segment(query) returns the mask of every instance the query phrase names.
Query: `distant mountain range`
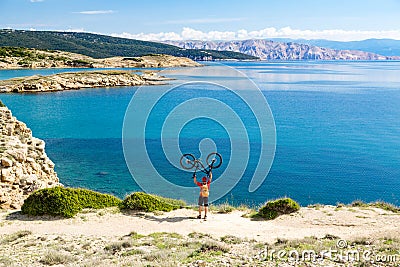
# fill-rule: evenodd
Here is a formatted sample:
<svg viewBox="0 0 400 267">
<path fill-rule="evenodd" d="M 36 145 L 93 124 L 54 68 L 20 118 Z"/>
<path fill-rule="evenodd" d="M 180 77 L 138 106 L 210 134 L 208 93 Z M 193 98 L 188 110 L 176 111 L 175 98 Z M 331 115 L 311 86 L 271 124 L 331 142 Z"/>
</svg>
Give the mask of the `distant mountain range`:
<svg viewBox="0 0 400 267">
<path fill-rule="evenodd" d="M 166 54 L 174 56 L 187 57 L 191 59 L 198 60 L 232 59 L 249 60 L 253 60 L 258 58 L 252 56 L 231 51 L 216 51 L 205 49 L 198 50 L 196 49 L 184 49 L 171 45 L 161 43 L 127 39 L 89 33 L 45 31 L 28 31 L 20 30 L 0 29 L 0 46 L 7 46 L 31 48 L 66 51 L 81 54 L 95 58 L 102 58 L 118 56 L 131 57 L 142 56 L 152 54 Z"/>
<path fill-rule="evenodd" d="M 263 60 L 389 60 L 393 59 L 398 60 L 400 56 L 388 56 L 366 51 L 354 50 L 349 50 L 335 49 L 317 46 L 309 44 L 292 42 L 282 42 L 266 40 L 244 40 L 242 41 L 166 41 L 165 43 L 188 49 L 209 49 L 221 51 L 234 51 L 258 57 Z M 320 44 L 335 45 L 343 45 L 344 48 L 346 43 L 325 41 L 325 44 L 322 39 Z M 356 47 L 354 43 L 352 44 L 348 44 L 349 47 Z M 369 43 L 373 47 L 373 42 L 367 42 L 363 44 Z"/>
<path fill-rule="evenodd" d="M 312 45 L 334 49 L 343 50 L 359 50 L 378 54 L 386 56 L 400 56 L 400 40 L 386 39 L 370 39 L 359 41 L 349 41 L 345 42 L 337 41 L 333 41 L 321 39 L 314 40 L 298 39 L 292 39 L 276 38 L 271 40 L 279 42 L 292 42 L 304 44 Z"/>
</svg>

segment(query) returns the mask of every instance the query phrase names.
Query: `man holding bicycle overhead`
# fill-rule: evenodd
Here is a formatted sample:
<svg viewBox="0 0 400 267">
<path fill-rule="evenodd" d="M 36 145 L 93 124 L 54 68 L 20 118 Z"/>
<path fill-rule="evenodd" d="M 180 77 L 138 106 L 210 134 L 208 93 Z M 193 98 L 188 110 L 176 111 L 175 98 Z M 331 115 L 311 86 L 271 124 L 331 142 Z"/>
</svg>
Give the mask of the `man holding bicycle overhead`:
<svg viewBox="0 0 400 267">
<path fill-rule="evenodd" d="M 196 177 L 196 173 L 193 174 L 194 183 L 198 186 L 200 187 L 200 193 L 198 201 L 199 209 L 199 214 L 197 218 L 201 220 L 201 214 L 202 206 L 204 206 L 205 216 L 204 214 L 204 219 L 208 218 L 207 217 L 208 205 L 208 198 L 209 194 L 210 184 L 212 180 L 212 170 L 211 167 L 208 174 L 209 178 L 208 181 L 206 176 L 202 177 L 202 181 L 201 183 L 197 181 Z"/>
<path fill-rule="evenodd" d="M 204 219 L 208 218 L 207 217 L 208 205 L 208 200 L 210 185 L 212 181 L 212 169 L 219 168 L 222 163 L 222 156 L 216 152 L 212 152 L 207 156 L 206 161 L 207 165 L 205 167 L 202 163 L 200 159 L 196 159 L 192 154 L 187 153 L 182 155 L 180 162 L 181 167 L 185 170 L 195 169 L 193 176 L 194 183 L 200 187 L 200 194 L 198 203 L 199 207 L 199 213 L 198 218 L 201 219 L 201 214 L 202 206 L 206 207 L 205 208 L 205 214 Z M 208 181 L 206 176 L 202 178 L 202 182 L 201 183 L 196 180 L 196 172 L 199 170 L 205 174 L 209 177 Z M 209 170 L 206 169 L 209 168 Z"/>
</svg>

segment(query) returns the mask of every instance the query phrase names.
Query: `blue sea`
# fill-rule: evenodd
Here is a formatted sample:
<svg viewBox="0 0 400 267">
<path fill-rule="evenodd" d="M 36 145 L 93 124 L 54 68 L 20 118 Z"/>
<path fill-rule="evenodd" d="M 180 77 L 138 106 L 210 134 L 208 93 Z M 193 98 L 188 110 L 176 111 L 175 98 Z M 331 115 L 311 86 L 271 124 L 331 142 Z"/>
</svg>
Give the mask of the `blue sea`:
<svg viewBox="0 0 400 267">
<path fill-rule="evenodd" d="M 286 196 L 293 198 L 303 205 L 318 203 L 324 204 L 349 203 L 355 200 L 372 201 L 381 200 L 400 205 L 400 61 L 346 62 L 337 61 L 327 62 L 313 61 L 309 62 L 226 62 L 222 63 L 238 70 L 249 77 L 258 86 L 269 105 L 276 125 L 276 150 L 271 169 L 261 186 L 254 192 L 247 191 L 258 159 L 254 154 L 258 151 L 259 139 L 250 140 L 251 151 L 247 167 L 236 186 L 217 202 L 242 203 L 250 205 L 257 205 L 269 199 Z M 33 135 L 46 141 L 46 152 L 53 161 L 60 180 L 64 185 L 89 188 L 121 197 L 140 189 L 129 171 L 124 156 L 122 141 L 122 129 L 126 111 L 131 100 L 138 88 L 134 87 L 107 88 L 35 94 L 1 94 L 0 98 L 12 111 L 15 116 L 26 123 L 33 131 Z M 190 122 L 181 132 L 180 141 L 185 151 L 199 155 L 199 142 L 206 138 L 211 138 L 224 158 L 223 166 L 214 172 L 215 179 L 224 172 L 229 162 L 231 149 L 228 135 L 222 126 L 204 118 Z M 159 172 L 169 180 L 184 186 L 192 184 L 191 173 L 180 170 L 171 165 L 162 154 L 159 133 L 163 119 L 156 114 L 148 126 L 150 132 L 155 132 L 146 141 L 151 159 Z M 171 109 L 182 101 L 192 98 L 206 97 L 226 102 L 237 111 L 244 122 L 252 127 L 254 118 L 248 115 L 246 109 L 240 109 L 240 100 L 225 90 L 215 90 L 210 86 L 192 86 L 171 94 L 160 104 Z M 53 69 L 49 70 L 0 70 L 0 79 L 37 74 L 49 74 L 67 71 L 72 69 Z M 175 75 L 173 83 L 191 79 L 186 75 Z M 164 187 L 165 196 L 179 198 L 174 191 Z M 149 94 L 158 86 L 148 86 Z M 187 201 L 194 202 L 195 196 Z"/>
</svg>

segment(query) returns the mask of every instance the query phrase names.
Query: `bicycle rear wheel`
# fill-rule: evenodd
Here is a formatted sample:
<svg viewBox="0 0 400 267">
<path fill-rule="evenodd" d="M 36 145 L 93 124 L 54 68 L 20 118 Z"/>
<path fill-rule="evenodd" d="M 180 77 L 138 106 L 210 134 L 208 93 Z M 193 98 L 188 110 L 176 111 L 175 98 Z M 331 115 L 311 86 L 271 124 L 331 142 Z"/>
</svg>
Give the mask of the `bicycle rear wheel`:
<svg viewBox="0 0 400 267">
<path fill-rule="evenodd" d="M 183 155 L 180 160 L 180 164 L 182 168 L 188 170 L 192 169 L 195 165 L 195 157 L 191 154 L 183 154 Z"/>
<path fill-rule="evenodd" d="M 212 166 L 212 168 L 219 168 L 221 166 L 222 162 L 222 157 L 219 153 L 215 152 L 208 154 L 206 161 L 209 166 L 213 165 Z"/>
</svg>

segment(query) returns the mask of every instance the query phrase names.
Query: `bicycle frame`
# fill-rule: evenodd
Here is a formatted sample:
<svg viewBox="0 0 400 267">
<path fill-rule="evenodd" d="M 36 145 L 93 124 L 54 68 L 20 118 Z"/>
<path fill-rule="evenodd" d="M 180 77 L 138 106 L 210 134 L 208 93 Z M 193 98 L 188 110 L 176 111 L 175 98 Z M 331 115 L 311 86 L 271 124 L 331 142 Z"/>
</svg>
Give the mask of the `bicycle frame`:
<svg viewBox="0 0 400 267">
<path fill-rule="evenodd" d="M 195 162 L 195 169 L 194 174 L 199 170 L 204 173 L 208 176 L 209 176 L 210 171 L 211 173 L 212 166 L 214 162 L 210 165 L 209 164 L 206 168 L 203 164 L 200 159 L 196 159 Z M 209 168 L 209 170 L 206 169 Z"/>
</svg>

